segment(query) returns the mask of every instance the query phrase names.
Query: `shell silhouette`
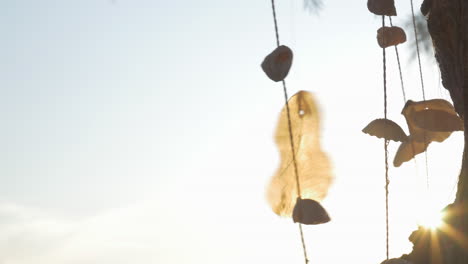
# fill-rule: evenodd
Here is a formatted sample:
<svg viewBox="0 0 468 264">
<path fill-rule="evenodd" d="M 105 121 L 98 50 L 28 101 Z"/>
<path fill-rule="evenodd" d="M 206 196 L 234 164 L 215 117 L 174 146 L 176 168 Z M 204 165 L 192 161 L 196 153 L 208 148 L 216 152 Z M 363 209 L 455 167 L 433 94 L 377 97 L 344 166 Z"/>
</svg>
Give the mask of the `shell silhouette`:
<svg viewBox="0 0 468 264">
<path fill-rule="evenodd" d="M 402 112 L 406 119 L 410 133 L 408 140 L 402 143 L 397 151 L 393 162 L 395 167 L 399 167 L 402 163 L 410 160 L 416 156 L 416 155 L 425 151 L 431 142 L 442 142 L 450 136 L 452 132 L 463 130 L 463 122 L 456 112 L 453 106 L 448 101 L 441 99 L 434 99 L 426 101 L 416 102 L 408 100 L 403 109 Z"/>
<path fill-rule="evenodd" d="M 289 99 L 288 103 L 290 111 L 292 131 L 301 188 L 301 196 L 305 199 L 312 199 L 316 201 L 320 201 L 324 199 L 333 180 L 329 160 L 325 153 L 321 150 L 319 138 L 319 111 L 312 94 L 310 92 L 300 91 Z M 291 216 L 298 196 L 292 155 L 290 143 L 286 106 L 284 106 L 280 115 L 276 131 L 275 140 L 281 156 L 281 163 L 276 173 L 272 178 L 267 190 L 267 199 L 273 211 L 280 216 Z"/>
<path fill-rule="evenodd" d="M 331 220 L 328 214 L 319 202 L 309 199 L 305 199 L 297 198 L 296 204 L 293 210 L 293 220 L 295 223 L 298 222 L 307 225 L 316 225 L 326 223 Z"/>
<path fill-rule="evenodd" d="M 362 131 L 363 132 L 372 136 L 375 136 L 379 138 L 386 138 L 384 139 L 400 142 L 407 141 L 407 136 L 401 127 L 393 121 L 388 119 L 376 119 L 367 125 Z"/>
<path fill-rule="evenodd" d="M 394 27 L 382 27 L 378 29 L 377 34 L 377 40 L 380 47 L 383 48 L 400 44 L 406 42 L 406 35 L 403 29 L 402 28 L 393 26 Z"/>
<path fill-rule="evenodd" d="M 413 136 L 409 136 L 407 141 L 403 142 L 399 147 L 395 155 L 393 163 L 395 167 L 399 167 L 403 163 L 408 161 L 412 159 L 418 154 L 422 153 L 426 150 L 430 143 L 427 139 L 425 143 L 422 139 L 422 141 L 419 141 L 419 139 L 415 139 Z"/>
<path fill-rule="evenodd" d="M 437 142 L 442 142 L 449 137 L 451 133 L 459 129 L 452 129 L 461 127 L 449 127 L 443 128 L 443 125 L 446 124 L 446 120 L 436 118 L 442 118 L 441 115 L 431 115 L 431 112 L 427 111 L 432 110 L 442 111 L 451 116 L 452 118 L 461 120 L 457 115 L 452 105 L 448 101 L 441 99 L 433 99 L 425 101 L 416 102 L 408 100 L 403 109 L 402 112 L 406 119 L 410 133 L 413 137 L 419 141 L 424 141 L 423 137 L 430 142 L 436 141 Z M 436 123 L 439 129 L 436 131 L 429 129 L 433 127 Z M 464 125 L 461 122 L 460 125 Z"/>
<path fill-rule="evenodd" d="M 284 80 L 288 74 L 292 64 L 293 54 L 291 49 L 286 46 L 282 45 L 278 47 L 268 55 L 265 58 L 261 65 L 262 68 L 266 75 L 273 81 L 278 82 Z"/>
<path fill-rule="evenodd" d="M 368 10 L 376 15 L 395 16 L 396 16 L 396 11 L 394 3 L 394 0 L 368 0 L 367 4 Z"/>
</svg>

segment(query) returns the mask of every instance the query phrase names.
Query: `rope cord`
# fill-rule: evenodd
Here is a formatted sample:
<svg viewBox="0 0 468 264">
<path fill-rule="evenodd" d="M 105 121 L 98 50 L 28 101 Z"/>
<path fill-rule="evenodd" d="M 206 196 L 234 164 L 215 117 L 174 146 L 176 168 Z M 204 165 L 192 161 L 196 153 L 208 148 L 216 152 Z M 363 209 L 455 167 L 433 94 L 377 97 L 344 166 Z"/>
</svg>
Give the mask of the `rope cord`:
<svg viewBox="0 0 468 264">
<path fill-rule="evenodd" d="M 274 22 L 275 31 L 276 37 L 276 41 L 278 47 L 280 45 L 279 38 L 279 33 L 277 19 L 276 15 L 275 4 L 274 0 L 271 0 L 272 10 Z"/>
<path fill-rule="evenodd" d="M 399 73 L 401 86 L 403 98 L 403 104 L 407 103 L 406 102 L 406 95 L 404 86 L 403 77 L 400 60 L 399 55 L 399 53 L 397 45 L 394 46 L 394 47 L 396 55 L 396 59 L 397 59 Z M 391 16 L 389 16 L 390 26 L 393 26 L 392 20 Z"/>
<path fill-rule="evenodd" d="M 286 85 L 285 81 L 283 80 L 282 82 L 285 101 L 287 113 L 288 126 L 290 143 L 292 153 L 293 163 L 294 170 L 296 179 L 296 185 L 298 193 L 298 197 L 301 198 L 301 189 L 299 179 L 299 175 L 297 165 L 296 155 L 295 148 L 293 140 L 291 119 L 290 116 L 290 110 L 288 102 L 288 97 Z"/>
<path fill-rule="evenodd" d="M 290 110 L 288 102 L 288 97 L 286 84 L 285 80 L 282 80 L 283 91 L 284 95 L 286 108 L 287 112 L 288 126 L 289 135 L 293 161 L 295 175 L 296 181 L 296 185 L 299 199 L 301 197 L 301 191 L 298 170 L 297 165 L 296 154 L 293 139 L 292 131 L 292 127 L 290 115 Z M 272 9 L 276 39 L 276 43 L 278 47 L 280 46 L 279 33 L 274 0 L 271 0 Z M 304 235 L 301 222 L 299 225 L 300 236 L 304 255 L 305 264 L 309 263 L 305 241 Z"/>
<path fill-rule="evenodd" d="M 425 91 L 424 86 L 422 69 L 420 57 L 419 42 L 417 31 L 413 4 L 413 0 L 410 0 L 411 6 L 412 18 L 413 26 L 415 37 L 416 46 L 417 54 L 419 69 L 421 86 L 422 90 L 423 100 L 426 101 Z"/>
<path fill-rule="evenodd" d="M 419 46 L 419 42 L 416 24 L 414 10 L 413 0 L 410 0 L 412 17 L 413 26 L 415 37 L 417 56 L 419 68 L 421 86 L 423 101 L 426 101 L 425 90 L 424 86 L 422 68 L 421 63 Z M 428 156 L 427 149 L 426 147 L 425 154 L 425 159 L 426 179 L 426 187 L 429 191 L 429 179 L 428 160 Z M 424 142 L 426 145 L 426 134 L 424 131 Z"/>
<path fill-rule="evenodd" d="M 388 172 L 389 168 L 388 163 L 388 145 L 389 141 L 386 139 L 384 139 L 384 143 L 385 173 L 385 198 L 386 220 L 386 259 L 389 260 L 389 205 L 389 179 Z M 386 55 L 385 48 L 386 47 L 382 48 L 383 56 L 383 78 L 384 100 L 384 117 L 387 121 L 387 91 L 386 82 L 387 84 L 386 77 Z M 385 27 L 385 17 L 386 16 L 382 15 L 382 27 Z"/>
<path fill-rule="evenodd" d="M 394 48 L 395 50 L 398 67 L 400 79 L 402 93 L 403 99 L 403 103 L 405 106 L 406 102 L 406 96 L 404 84 L 403 79 L 402 69 L 399 56 L 398 45 L 395 45 Z M 414 160 L 416 172 L 418 171 L 417 159 L 412 159 Z M 390 25 L 391 26 L 393 27 L 392 19 L 390 15 L 389 17 Z M 412 149 L 413 153 L 415 153 L 415 149 L 414 144 L 411 144 Z"/>
</svg>

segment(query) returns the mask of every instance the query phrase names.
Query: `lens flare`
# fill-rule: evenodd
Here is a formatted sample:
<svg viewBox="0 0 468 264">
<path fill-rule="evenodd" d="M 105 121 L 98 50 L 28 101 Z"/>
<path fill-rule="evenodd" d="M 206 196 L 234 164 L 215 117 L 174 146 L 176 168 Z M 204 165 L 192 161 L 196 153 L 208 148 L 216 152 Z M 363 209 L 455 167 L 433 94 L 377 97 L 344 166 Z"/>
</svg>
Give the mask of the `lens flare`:
<svg viewBox="0 0 468 264">
<path fill-rule="evenodd" d="M 444 218 L 444 213 L 439 211 L 430 210 L 426 210 L 423 214 L 421 218 L 418 222 L 418 224 L 427 228 L 434 229 L 441 227 L 444 222 L 443 220 Z"/>
</svg>

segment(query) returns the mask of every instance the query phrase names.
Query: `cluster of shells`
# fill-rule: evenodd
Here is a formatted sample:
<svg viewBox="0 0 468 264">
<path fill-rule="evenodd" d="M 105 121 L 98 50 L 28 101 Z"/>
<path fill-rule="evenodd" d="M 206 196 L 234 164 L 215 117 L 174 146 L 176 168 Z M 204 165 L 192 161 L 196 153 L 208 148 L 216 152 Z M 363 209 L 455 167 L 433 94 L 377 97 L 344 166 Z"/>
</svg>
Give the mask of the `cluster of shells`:
<svg viewBox="0 0 468 264">
<path fill-rule="evenodd" d="M 395 167 L 400 167 L 403 163 L 412 159 L 419 153 L 425 152 L 431 142 L 442 142 L 450 136 L 452 132 L 464 130 L 462 119 L 457 114 L 452 104 L 442 98 L 418 102 L 408 100 L 403 109 L 402 112 L 406 120 L 409 131 L 408 136 L 399 125 L 388 119 L 377 119 L 373 121 L 363 129 L 363 132 L 376 137 L 401 143 L 395 155 L 393 163 Z M 381 27 L 377 32 L 377 42 L 381 48 L 397 45 L 406 42 L 406 36 L 404 30 L 398 27 Z M 368 0 L 367 4 L 369 11 L 377 15 L 388 16 L 396 16 L 396 12 L 394 0 Z"/>
</svg>

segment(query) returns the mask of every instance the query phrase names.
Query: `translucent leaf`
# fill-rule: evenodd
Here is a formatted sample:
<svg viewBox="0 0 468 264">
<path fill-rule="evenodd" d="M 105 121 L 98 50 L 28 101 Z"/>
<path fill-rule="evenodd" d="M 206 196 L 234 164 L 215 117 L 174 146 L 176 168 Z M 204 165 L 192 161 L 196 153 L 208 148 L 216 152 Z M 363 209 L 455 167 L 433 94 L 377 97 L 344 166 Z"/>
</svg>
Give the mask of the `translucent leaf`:
<svg viewBox="0 0 468 264">
<path fill-rule="evenodd" d="M 393 121 L 388 119 L 376 119 L 367 125 L 362 131 L 363 132 L 372 136 L 375 136 L 379 138 L 384 138 L 388 140 L 391 140 L 399 142 L 406 141 L 407 137 L 405 133 L 401 127 Z"/>
<path fill-rule="evenodd" d="M 326 196 L 333 179 L 328 158 L 325 153 L 321 150 L 319 138 L 319 111 L 311 92 L 301 91 L 291 97 L 288 103 L 290 111 L 293 139 L 302 194 L 303 199 L 312 199 L 320 202 Z M 294 205 L 298 196 L 289 133 L 286 106 L 284 106 L 280 115 L 276 131 L 275 140 L 281 156 L 281 163 L 276 173 L 273 177 L 267 191 L 267 198 L 274 212 L 279 215 L 284 216 L 291 216 Z"/>
<path fill-rule="evenodd" d="M 394 27 L 382 27 L 378 29 L 377 34 L 377 40 L 380 47 L 385 48 L 391 46 L 393 46 L 406 42 L 406 35 L 403 29 L 402 28 L 393 26 Z"/>
<path fill-rule="evenodd" d="M 278 82 L 284 80 L 288 74 L 292 64 L 293 55 L 292 50 L 288 47 L 283 45 L 278 47 L 271 53 L 267 56 L 265 58 L 261 65 L 262 68 L 266 75 L 273 81 Z"/>
<path fill-rule="evenodd" d="M 395 167 L 399 167 L 403 163 L 408 161 L 414 158 L 416 155 L 425 151 L 430 143 L 431 142 L 426 140 L 425 142 L 423 138 L 418 138 L 411 135 L 410 134 L 407 141 L 402 142 L 395 155 L 393 163 Z"/>
<path fill-rule="evenodd" d="M 457 115 L 453 107 L 450 103 L 445 100 L 441 99 L 433 99 L 425 101 L 416 102 L 408 100 L 402 112 L 406 119 L 410 133 L 413 137 L 418 138 L 425 138 L 429 142 L 442 142 L 449 137 L 454 130 L 448 131 L 442 131 L 448 129 L 441 129 L 433 131 L 427 128 L 431 124 L 423 124 L 427 121 L 420 120 L 427 114 L 422 113 L 423 111 L 432 110 L 437 110 L 445 112 L 451 115 Z M 442 120 L 434 120 L 434 122 L 442 122 Z"/>
<path fill-rule="evenodd" d="M 309 199 L 303 199 L 297 198 L 296 204 L 293 210 L 293 220 L 295 223 L 298 222 L 307 225 L 316 225 L 326 223 L 331 220 L 328 214 L 319 202 Z"/>
<path fill-rule="evenodd" d="M 376 15 L 395 16 L 396 16 L 396 11 L 394 3 L 394 0 L 368 0 L 367 4 L 368 10 Z"/>
</svg>

